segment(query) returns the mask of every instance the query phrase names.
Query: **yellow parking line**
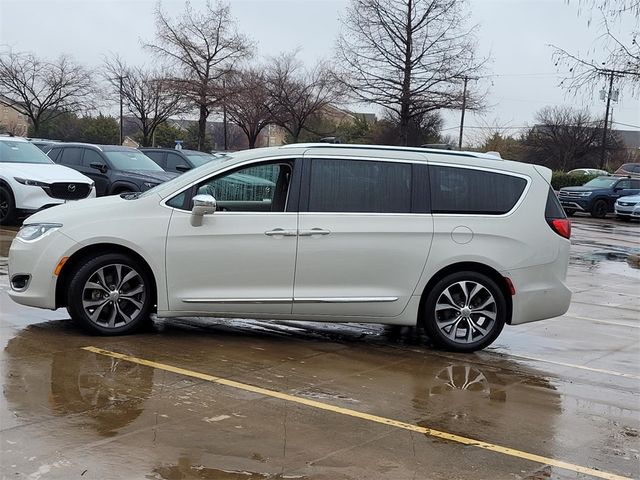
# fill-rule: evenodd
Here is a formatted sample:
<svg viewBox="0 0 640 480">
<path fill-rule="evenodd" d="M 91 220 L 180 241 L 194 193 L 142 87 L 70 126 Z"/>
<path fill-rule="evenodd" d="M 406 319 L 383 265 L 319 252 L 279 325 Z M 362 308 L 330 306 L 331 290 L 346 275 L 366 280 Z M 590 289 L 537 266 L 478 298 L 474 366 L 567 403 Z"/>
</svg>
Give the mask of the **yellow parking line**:
<svg viewBox="0 0 640 480">
<path fill-rule="evenodd" d="M 522 355 L 506 354 L 508 357 L 512 358 L 529 360 L 547 363 L 571 368 L 580 369 L 592 372 L 605 374 L 623 377 L 627 378 L 631 378 L 640 380 L 640 376 L 635 374 L 620 372 L 609 370 L 596 368 L 580 365 L 550 360 L 541 358 Z"/>
<path fill-rule="evenodd" d="M 526 452 L 466 437 L 362 412 L 296 396 L 219 377 L 147 360 L 90 346 L 86 346 L 84 350 L 137 364 L 186 376 L 258 394 L 327 411 L 427 435 L 438 438 L 495 452 L 526 460 L 608 480 L 626 480 L 626 477 Z"/>
</svg>

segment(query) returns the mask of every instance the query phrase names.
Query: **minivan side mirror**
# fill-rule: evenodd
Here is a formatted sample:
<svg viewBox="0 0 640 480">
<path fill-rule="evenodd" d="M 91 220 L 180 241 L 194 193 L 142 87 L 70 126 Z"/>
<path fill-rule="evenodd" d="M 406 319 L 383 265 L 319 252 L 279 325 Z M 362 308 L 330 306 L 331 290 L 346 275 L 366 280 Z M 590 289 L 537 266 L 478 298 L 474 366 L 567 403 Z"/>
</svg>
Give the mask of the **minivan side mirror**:
<svg viewBox="0 0 640 480">
<path fill-rule="evenodd" d="M 98 162 L 93 162 L 89 164 L 91 168 L 99 170 L 102 173 L 106 173 L 107 169 L 107 167 L 104 163 Z"/>
<path fill-rule="evenodd" d="M 207 194 L 200 194 L 193 197 L 193 207 L 191 213 L 191 225 L 195 227 L 202 226 L 203 216 L 212 214 L 216 211 L 217 205 L 216 199 L 212 196 Z"/>
<path fill-rule="evenodd" d="M 175 167 L 177 171 L 181 172 L 185 172 L 190 170 L 192 168 L 187 165 L 181 164 Z"/>
</svg>

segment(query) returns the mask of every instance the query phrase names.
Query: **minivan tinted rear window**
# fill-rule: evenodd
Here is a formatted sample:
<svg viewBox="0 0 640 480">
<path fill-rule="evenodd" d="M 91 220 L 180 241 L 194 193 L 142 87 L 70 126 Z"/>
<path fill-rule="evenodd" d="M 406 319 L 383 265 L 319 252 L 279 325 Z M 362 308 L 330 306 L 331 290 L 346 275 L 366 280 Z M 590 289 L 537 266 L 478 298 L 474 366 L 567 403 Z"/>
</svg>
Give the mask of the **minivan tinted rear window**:
<svg viewBox="0 0 640 480">
<path fill-rule="evenodd" d="M 527 184 L 525 179 L 510 175 L 468 168 L 440 166 L 429 166 L 431 191 L 432 213 L 469 214 L 482 214 L 497 215 L 509 212 L 515 205 L 521 196 Z"/>
<path fill-rule="evenodd" d="M 412 169 L 410 164 L 392 162 L 359 160 L 313 159 L 311 169 L 311 182 L 309 198 L 309 212 L 347 212 L 370 213 L 411 213 L 411 189 Z"/>
</svg>

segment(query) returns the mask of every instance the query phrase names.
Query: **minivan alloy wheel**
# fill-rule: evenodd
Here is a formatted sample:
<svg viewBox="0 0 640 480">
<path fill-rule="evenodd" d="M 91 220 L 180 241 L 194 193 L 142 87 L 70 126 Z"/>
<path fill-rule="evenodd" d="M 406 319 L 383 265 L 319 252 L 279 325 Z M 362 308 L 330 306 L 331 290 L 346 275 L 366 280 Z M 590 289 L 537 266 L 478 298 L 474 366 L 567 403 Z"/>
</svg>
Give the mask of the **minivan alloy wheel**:
<svg viewBox="0 0 640 480">
<path fill-rule="evenodd" d="M 494 297 L 486 287 L 474 281 L 461 281 L 453 284 L 446 288 L 439 297 L 435 306 L 434 313 L 437 326 L 446 337 L 455 342 L 464 343 L 470 343 L 478 341 L 490 333 L 497 317 L 497 306 Z"/>
<path fill-rule="evenodd" d="M 142 261 L 124 253 L 109 252 L 99 254 L 93 258 L 82 257 L 74 261 L 72 256 L 71 271 L 67 272 L 68 278 L 66 305 L 72 319 L 91 332 L 103 335 L 119 335 L 133 332 L 151 323 L 150 315 L 155 302 L 154 280 L 147 267 Z"/>
<path fill-rule="evenodd" d="M 428 294 L 425 300 L 422 321 L 427 334 L 435 346 L 458 352 L 470 352 L 482 349 L 491 344 L 501 332 L 507 320 L 507 301 L 504 292 L 493 279 L 482 273 L 474 271 L 460 271 L 449 274 L 430 287 Z"/>
<path fill-rule="evenodd" d="M 82 305 L 85 313 L 92 322 L 103 327 L 112 328 L 120 327 L 134 321 L 142 313 L 147 293 L 145 283 L 141 274 L 130 266 L 122 264 L 110 264 L 98 268 L 85 282 L 82 294 Z"/>
</svg>

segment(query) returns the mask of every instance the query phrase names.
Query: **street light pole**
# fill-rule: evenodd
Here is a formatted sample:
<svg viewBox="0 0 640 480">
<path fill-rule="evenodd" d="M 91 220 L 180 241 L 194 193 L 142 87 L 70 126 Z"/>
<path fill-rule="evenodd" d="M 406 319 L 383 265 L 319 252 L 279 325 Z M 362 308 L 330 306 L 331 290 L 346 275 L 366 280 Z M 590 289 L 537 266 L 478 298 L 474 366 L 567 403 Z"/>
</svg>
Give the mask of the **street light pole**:
<svg viewBox="0 0 640 480">
<path fill-rule="evenodd" d="M 609 120 L 609 113 L 610 105 L 612 94 L 613 87 L 614 71 L 610 71 L 609 85 L 608 92 L 606 102 L 606 110 L 605 115 L 603 135 L 601 148 L 600 163 L 600 169 L 603 169 L 605 164 L 606 145 L 607 139 L 607 132 Z"/>
</svg>

